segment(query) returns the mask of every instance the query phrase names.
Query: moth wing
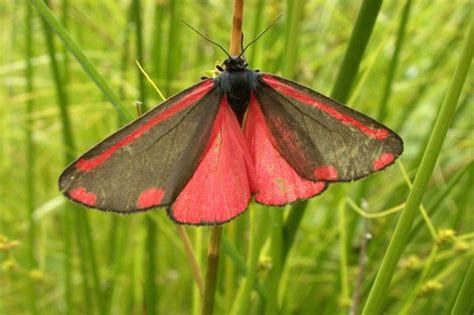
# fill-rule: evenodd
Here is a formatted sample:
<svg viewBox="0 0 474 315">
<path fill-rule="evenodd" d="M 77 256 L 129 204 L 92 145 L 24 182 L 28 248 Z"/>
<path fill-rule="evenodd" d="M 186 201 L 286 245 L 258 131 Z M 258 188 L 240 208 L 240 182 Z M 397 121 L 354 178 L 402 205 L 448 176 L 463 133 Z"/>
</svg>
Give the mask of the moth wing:
<svg viewBox="0 0 474 315">
<path fill-rule="evenodd" d="M 274 145 L 277 150 L 296 172 L 306 179 L 314 181 L 349 181 L 358 179 L 385 168 L 393 163 L 403 150 L 403 142 L 398 135 L 385 126 L 366 116 L 333 100 L 294 82 L 269 74 L 263 74 L 258 77 L 259 86 L 256 90 L 256 97 L 261 109 L 267 125 L 274 139 Z"/>
<path fill-rule="evenodd" d="M 250 99 L 249 106 L 245 121 L 244 132 L 250 152 L 255 168 L 255 200 L 260 203 L 268 205 L 283 205 L 301 199 L 307 199 L 323 192 L 327 186 L 325 182 L 321 181 L 314 182 L 301 177 L 283 157 L 276 148 L 277 143 L 266 122 L 259 103 L 254 93 L 252 93 Z"/>
<path fill-rule="evenodd" d="M 248 148 L 238 121 L 228 102 L 227 97 L 223 97 L 220 104 L 219 111 L 213 125 L 210 137 L 204 153 L 203 158 L 192 177 L 168 210 L 170 217 L 179 223 L 194 224 L 221 224 L 234 218 L 246 210 L 253 190 L 253 177 L 254 171 Z"/>
<path fill-rule="evenodd" d="M 155 207 L 168 206 L 173 202 L 192 176 L 199 164 L 211 133 L 214 121 L 217 115 L 222 94 L 212 80 L 205 80 L 174 96 L 121 129 L 95 146 L 65 169 L 59 179 L 59 188 L 65 196 L 74 201 L 89 207 L 125 213 L 140 211 Z"/>
</svg>

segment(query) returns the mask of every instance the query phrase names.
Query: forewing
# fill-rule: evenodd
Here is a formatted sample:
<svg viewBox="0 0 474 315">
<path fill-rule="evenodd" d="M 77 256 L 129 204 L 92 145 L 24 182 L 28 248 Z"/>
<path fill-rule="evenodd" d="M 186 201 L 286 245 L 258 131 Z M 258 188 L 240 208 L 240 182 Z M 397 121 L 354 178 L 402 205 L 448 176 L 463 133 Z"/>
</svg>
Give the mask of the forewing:
<svg viewBox="0 0 474 315">
<path fill-rule="evenodd" d="M 287 162 L 304 178 L 315 181 L 348 181 L 362 178 L 391 164 L 403 152 L 403 143 L 400 137 L 385 126 L 362 114 L 297 83 L 270 74 L 263 74 L 258 77 L 259 85 L 256 91 L 256 95 L 269 129 L 274 139 L 274 145 Z"/>
<path fill-rule="evenodd" d="M 254 171 L 246 143 L 243 134 L 236 117 L 225 96 L 221 101 L 220 109 L 215 120 L 209 140 L 201 162 L 191 178 L 168 211 L 172 219 L 180 223 L 191 224 L 220 224 L 230 220 L 243 212 L 247 207 L 252 193 Z"/>
<path fill-rule="evenodd" d="M 276 142 L 266 123 L 259 104 L 253 91 L 250 98 L 249 108 L 246 116 L 244 132 L 255 169 L 255 200 L 260 203 L 268 205 L 283 205 L 301 199 L 306 199 L 314 196 L 322 192 L 326 187 L 326 183 L 321 181 L 313 182 L 301 177 L 282 156 L 275 147 Z"/>
<path fill-rule="evenodd" d="M 59 177 L 59 188 L 69 198 L 90 207 L 120 212 L 132 212 L 171 204 L 189 180 L 200 162 L 211 132 L 212 127 L 219 108 L 219 104 L 222 94 L 211 80 L 205 80 L 169 99 L 161 105 L 148 112 L 98 144 L 70 165 Z"/>
</svg>

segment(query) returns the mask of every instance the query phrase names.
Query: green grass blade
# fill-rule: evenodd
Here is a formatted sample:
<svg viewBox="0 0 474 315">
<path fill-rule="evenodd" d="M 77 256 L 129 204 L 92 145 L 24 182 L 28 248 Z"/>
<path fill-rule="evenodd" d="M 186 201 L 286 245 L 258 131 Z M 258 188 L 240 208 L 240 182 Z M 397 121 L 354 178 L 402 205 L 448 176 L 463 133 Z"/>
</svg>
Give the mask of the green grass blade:
<svg viewBox="0 0 474 315">
<path fill-rule="evenodd" d="M 474 51 L 474 27 L 472 24 L 467 37 L 466 44 L 440 111 L 433 131 L 424 154 L 412 188 L 407 199 L 406 206 L 401 215 L 398 223 L 393 234 L 389 245 L 371 290 L 366 304 L 362 313 L 367 315 L 380 313 L 387 294 L 392 277 L 397 264 L 406 244 L 409 233 L 415 218 L 425 190 L 431 176 L 456 108 L 469 69 L 471 64 Z"/>
<path fill-rule="evenodd" d="M 124 121 L 129 121 L 132 117 L 131 113 L 124 107 L 120 100 L 106 82 L 104 78 L 100 75 L 92 64 L 85 55 L 79 46 L 74 42 L 65 28 L 60 23 L 45 3 L 41 0 L 30 0 L 40 14 L 43 18 L 62 40 L 64 44 L 75 57 L 92 81 L 97 85 L 104 95 L 114 107 Z"/>
<path fill-rule="evenodd" d="M 346 102 L 349 96 L 356 77 L 358 72 L 359 66 L 370 38 L 383 0 L 364 0 L 360 10 L 350 38 L 348 46 L 345 53 L 341 68 L 339 70 L 336 81 L 330 96 L 341 102 Z"/>
<path fill-rule="evenodd" d="M 462 285 L 458 294 L 453 308 L 451 314 L 454 315 L 460 315 L 467 314 L 473 310 L 474 304 L 474 298 L 473 300 L 474 292 L 474 259 L 472 259 L 463 281 Z"/>
<path fill-rule="evenodd" d="M 355 25 L 353 29 L 349 43 L 335 83 L 332 92 L 330 96 L 344 103 L 348 99 L 367 45 L 373 30 L 377 16 L 381 6 L 382 0 L 364 0 L 359 12 Z M 286 235 L 283 256 L 285 260 L 290 248 L 291 248 L 293 240 L 307 207 L 308 201 L 301 201 L 292 207 L 288 218 L 285 222 L 284 229 Z"/>
<path fill-rule="evenodd" d="M 260 250 L 267 235 L 266 226 L 265 222 L 267 222 L 267 212 L 261 205 L 254 205 L 250 214 L 250 226 L 249 245 L 247 261 L 247 271 L 246 276 L 242 283 L 232 306 L 232 310 L 229 314 L 236 315 L 243 315 L 249 313 L 251 294 L 256 282 L 258 269 L 258 261 L 260 253 Z M 271 209 L 278 212 L 281 209 Z"/>
<path fill-rule="evenodd" d="M 37 263 L 35 255 L 36 243 L 36 231 L 37 227 L 33 218 L 33 213 L 35 209 L 36 198 L 35 193 L 35 174 L 34 170 L 36 165 L 36 149 L 33 140 L 33 122 L 31 118 L 34 108 L 34 101 L 31 96 L 27 102 L 25 126 L 26 150 L 26 170 L 25 174 L 26 180 L 26 188 L 25 186 L 27 205 L 28 229 L 28 268 L 30 271 L 37 268 Z M 32 22 L 33 16 L 31 6 L 26 2 L 27 9 L 26 28 L 26 92 L 30 97 L 33 93 L 34 89 L 33 84 L 33 67 L 32 63 L 33 51 L 33 39 Z M 38 314 L 37 301 L 37 289 L 35 281 L 31 277 L 31 283 L 27 286 L 28 302 L 31 314 Z"/>
<path fill-rule="evenodd" d="M 387 77 L 385 83 L 383 95 L 379 104 L 379 109 L 377 117 L 377 121 L 383 122 L 387 115 L 388 105 L 392 90 L 392 86 L 396 71 L 399 60 L 400 53 L 402 49 L 404 40 L 409 17 L 412 4 L 412 0 L 407 0 L 404 7 L 398 31 L 397 36 L 395 47 L 392 58 L 390 62 L 389 68 L 387 73 Z"/>
</svg>

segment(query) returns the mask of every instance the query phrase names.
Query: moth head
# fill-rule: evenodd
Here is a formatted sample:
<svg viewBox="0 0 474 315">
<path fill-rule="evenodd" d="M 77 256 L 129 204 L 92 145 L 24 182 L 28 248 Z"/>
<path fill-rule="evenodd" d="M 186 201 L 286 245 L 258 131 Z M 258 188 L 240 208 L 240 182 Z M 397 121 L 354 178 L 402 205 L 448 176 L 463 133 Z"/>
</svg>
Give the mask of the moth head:
<svg viewBox="0 0 474 315">
<path fill-rule="evenodd" d="M 244 59 L 240 56 L 232 56 L 225 60 L 223 64 L 226 71 L 236 71 L 245 70 L 248 65 Z"/>
</svg>

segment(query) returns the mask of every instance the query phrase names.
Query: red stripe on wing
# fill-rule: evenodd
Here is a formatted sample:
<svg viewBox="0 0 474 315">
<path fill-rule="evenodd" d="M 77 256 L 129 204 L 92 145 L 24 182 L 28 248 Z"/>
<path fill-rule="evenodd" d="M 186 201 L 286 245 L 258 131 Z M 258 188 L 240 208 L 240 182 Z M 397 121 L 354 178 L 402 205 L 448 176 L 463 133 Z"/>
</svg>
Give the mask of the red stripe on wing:
<svg viewBox="0 0 474 315">
<path fill-rule="evenodd" d="M 391 153 L 382 153 L 378 159 L 373 162 L 373 170 L 376 171 L 383 169 L 385 166 L 389 165 L 395 160 L 395 156 Z"/>
<path fill-rule="evenodd" d="M 321 102 L 307 94 L 288 85 L 269 75 L 263 75 L 262 77 L 264 81 L 274 88 L 286 95 L 295 99 L 301 102 L 317 108 L 343 123 L 352 125 L 360 130 L 369 136 L 381 141 L 386 138 L 391 134 L 387 129 L 375 129 L 365 125 L 359 121 L 345 114 L 338 111 L 330 105 Z"/>
<path fill-rule="evenodd" d="M 202 98 L 202 96 L 210 90 L 214 84 L 210 79 L 209 81 L 204 82 L 194 90 L 182 98 L 173 106 L 149 120 L 99 155 L 91 159 L 80 159 L 75 165 L 76 168 L 82 171 L 90 171 L 104 163 L 107 160 L 119 149 L 131 143 L 140 137 L 146 132 L 162 121 L 163 121 L 186 108 L 197 101 Z"/>
<path fill-rule="evenodd" d="M 97 197 L 96 194 L 87 191 L 85 187 L 79 187 L 68 193 L 69 197 L 79 202 L 89 206 L 95 206 L 97 201 Z"/>
<path fill-rule="evenodd" d="M 159 205 L 164 197 L 165 193 L 162 189 L 154 187 L 150 187 L 152 188 L 147 189 L 141 193 L 139 197 L 136 205 L 138 209 L 144 209 Z"/>
</svg>

